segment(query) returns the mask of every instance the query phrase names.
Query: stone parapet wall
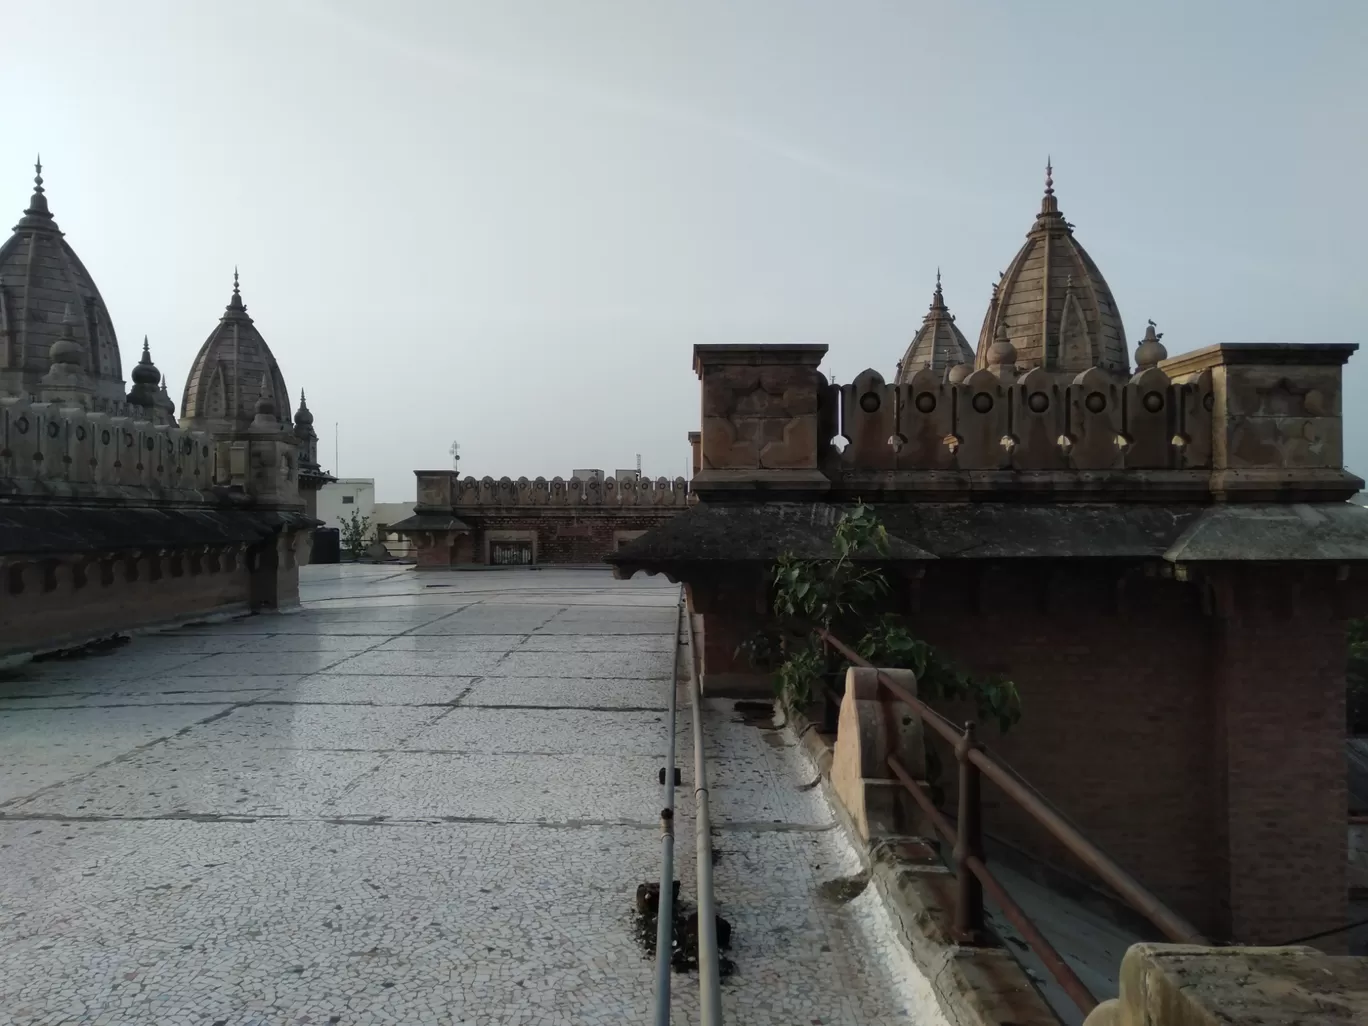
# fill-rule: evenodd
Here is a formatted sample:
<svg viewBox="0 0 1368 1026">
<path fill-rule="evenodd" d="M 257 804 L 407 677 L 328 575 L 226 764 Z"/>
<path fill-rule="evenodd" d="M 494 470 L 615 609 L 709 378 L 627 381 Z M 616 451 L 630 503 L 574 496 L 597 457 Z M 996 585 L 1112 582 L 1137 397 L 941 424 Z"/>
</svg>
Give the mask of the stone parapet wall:
<svg viewBox="0 0 1368 1026">
<path fill-rule="evenodd" d="M 444 510 L 495 507 L 553 507 L 686 506 L 688 497 L 688 485 L 684 478 L 633 479 L 608 477 L 603 479 L 526 478 L 460 477 L 453 471 L 415 471 L 417 478 L 417 508 L 421 510 Z"/>
<path fill-rule="evenodd" d="M 290 507 L 299 505 L 297 438 L 278 429 L 217 438 L 168 423 L 87 411 L 79 407 L 9 397 L 0 399 L 0 501 L 65 501 L 110 500 L 119 502 L 221 505 L 226 499 L 211 493 L 222 488 L 243 492 L 264 505 Z"/>
<path fill-rule="evenodd" d="M 201 616 L 229 612 L 289 608 L 298 604 L 298 567 L 308 561 L 312 530 L 302 518 L 228 511 L 211 518 L 185 511 L 139 510 L 144 517 L 185 523 L 144 524 L 121 539 L 118 528 L 101 530 L 100 520 L 120 516 L 118 510 L 35 508 L 30 512 L 59 521 L 65 519 L 90 538 L 88 544 L 0 552 L 0 657 L 65 648 L 126 631 L 191 620 Z M 21 521 L 25 511 L 0 505 L 0 531 L 23 542 L 34 536 Z"/>
<path fill-rule="evenodd" d="M 844 385 L 831 384 L 818 369 L 826 346 L 696 346 L 695 367 L 702 384 L 703 417 L 694 487 L 704 500 L 760 491 L 807 495 L 895 496 L 904 501 L 1039 494 L 1066 500 L 1111 499 L 1150 501 L 1229 499 L 1335 500 L 1350 497 L 1363 483 L 1343 468 L 1341 408 L 1342 367 L 1356 345 L 1233 344 L 1215 346 L 1148 366 L 1129 377 L 1097 366 L 1074 375 L 1002 365 L 965 374 L 918 372 L 903 384 L 889 383 L 875 370 L 866 370 Z"/>
</svg>

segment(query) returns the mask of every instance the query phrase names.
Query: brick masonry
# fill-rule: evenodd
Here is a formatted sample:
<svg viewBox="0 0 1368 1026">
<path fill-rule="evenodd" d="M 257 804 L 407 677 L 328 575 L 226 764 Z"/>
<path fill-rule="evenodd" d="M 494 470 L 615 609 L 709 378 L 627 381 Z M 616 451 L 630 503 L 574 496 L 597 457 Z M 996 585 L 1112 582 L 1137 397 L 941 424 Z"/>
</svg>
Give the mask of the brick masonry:
<svg viewBox="0 0 1368 1026">
<path fill-rule="evenodd" d="M 1011 677 L 1022 692 L 1023 720 L 1006 735 L 983 726 L 981 739 L 1077 824 L 1089 838 L 1163 900 L 1213 937 L 1262 944 L 1286 942 L 1343 924 L 1346 914 L 1345 783 L 1342 757 L 1345 634 L 1330 600 L 1334 587 L 1293 570 L 1225 571 L 1189 581 L 1146 575 L 1140 568 L 1118 564 L 1068 568 L 1049 561 L 1018 569 L 946 561 L 900 583 L 896 601 L 910 611 L 913 629 L 967 669 Z M 755 582 L 737 567 L 732 577 L 690 583 L 694 605 L 702 614 L 704 687 L 737 695 L 766 690 L 770 683 L 734 651 L 761 624 Z M 1098 880 L 991 784 L 983 785 L 985 830 L 1001 840 L 1095 885 Z M 955 809 L 956 784 L 953 754 L 940 747 L 946 808 Z M 972 717 L 972 710 L 935 702 L 958 722 Z"/>
</svg>

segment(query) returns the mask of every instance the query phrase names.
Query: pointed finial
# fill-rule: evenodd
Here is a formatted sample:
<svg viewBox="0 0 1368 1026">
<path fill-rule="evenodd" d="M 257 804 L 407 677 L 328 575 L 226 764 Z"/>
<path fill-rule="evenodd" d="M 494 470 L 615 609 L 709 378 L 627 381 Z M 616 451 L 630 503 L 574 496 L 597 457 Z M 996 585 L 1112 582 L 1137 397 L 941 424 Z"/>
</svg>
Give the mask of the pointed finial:
<svg viewBox="0 0 1368 1026">
<path fill-rule="evenodd" d="M 42 174 L 41 155 L 37 154 L 35 162 L 35 193 L 40 194 L 44 192 Z"/>
<path fill-rule="evenodd" d="M 938 265 L 936 275 L 936 290 L 939 292 L 941 289 L 941 270 Z"/>
<path fill-rule="evenodd" d="M 150 362 L 150 350 L 148 337 L 145 333 L 143 348 L 143 359 L 148 362 Z"/>
<path fill-rule="evenodd" d="M 1167 351 L 1161 342 L 1162 334 L 1157 332 L 1155 323 L 1151 318 L 1147 323 L 1146 333 L 1137 348 L 1135 355 L 1137 370 L 1144 370 L 1155 366 L 1160 362 L 1167 359 Z"/>
<path fill-rule="evenodd" d="M 1047 154 L 1047 161 L 1045 185 L 1045 195 L 1050 196 L 1054 195 L 1052 173 L 1052 159 Z"/>
<path fill-rule="evenodd" d="M 239 274 L 237 265 L 235 265 L 233 276 L 233 290 L 234 294 L 239 294 Z"/>
<path fill-rule="evenodd" d="M 301 388 L 300 395 L 300 401 L 302 407 L 306 400 L 304 388 Z"/>
</svg>

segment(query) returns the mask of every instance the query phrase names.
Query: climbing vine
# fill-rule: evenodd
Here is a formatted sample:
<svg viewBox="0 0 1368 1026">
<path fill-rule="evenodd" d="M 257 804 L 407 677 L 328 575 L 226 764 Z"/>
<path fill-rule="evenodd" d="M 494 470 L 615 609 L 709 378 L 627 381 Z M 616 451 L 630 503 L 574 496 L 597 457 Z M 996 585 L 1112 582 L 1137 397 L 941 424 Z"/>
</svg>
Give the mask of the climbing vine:
<svg viewBox="0 0 1368 1026">
<path fill-rule="evenodd" d="M 779 697 L 791 707 L 801 708 L 812 701 L 817 682 L 843 674 L 848 665 L 819 642 L 815 632 L 820 627 L 853 645 L 862 657 L 880 667 L 911 669 L 917 675 L 919 696 L 928 701 L 961 700 L 972 702 L 980 719 L 995 723 L 1000 731 L 1008 731 L 1021 717 L 1021 698 L 1013 681 L 997 676 L 980 676 L 967 672 L 926 641 L 916 636 L 906 618 L 878 609 L 890 590 L 881 565 L 889 554 L 888 533 L 871 508 L 861 503 L 844 514 L 834 529 L 831 556 L 804 560 L 785 553 L 774 565 L 771 582 L 776 625 L 742 645 L 754 664 L 772 668 Z"/>
</svg>

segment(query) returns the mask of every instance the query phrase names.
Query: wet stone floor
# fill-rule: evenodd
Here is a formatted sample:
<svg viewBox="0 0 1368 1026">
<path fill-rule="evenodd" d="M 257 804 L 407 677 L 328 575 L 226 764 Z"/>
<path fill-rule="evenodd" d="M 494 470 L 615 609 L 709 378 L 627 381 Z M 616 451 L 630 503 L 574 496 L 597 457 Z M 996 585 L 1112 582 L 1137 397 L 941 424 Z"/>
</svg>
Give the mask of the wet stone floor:
<svg viewBox="0 0 1368 1026">
<path fill-rule="evenodd" d="M 201 1026 L 350 1023 L 589 1025 L 649 1022 L 654 974 L 633 933 L 635 887 L 660 875 L 658 770 L 667 746 L 666 712 L 675 654 L 678 589 L 656 579 L 615 582 L 604 572 L 547 569 L 425 574 L 396 566 L 305 567 L 301 612 L 182 627 L 79 658 L 31 662 L 0 679 L 0 1024 L 191 1024 Z M 705 706 L 716 836 L 718 904 L 734 926 L 724 1018 L 745 1026 L 930 1022 L 925 985 L 903 955 L 873 894 L 831 883 L 859 872 L 855 854 L 841 836 L 791 733 L 716 701 Z M 685 898 L 693 899 L 692 746 L 684 700 L 679 713 L 678 872 Z M 674 1023 L 697 1022 L 697 976 L 675 975 Z"/>
</svg>

